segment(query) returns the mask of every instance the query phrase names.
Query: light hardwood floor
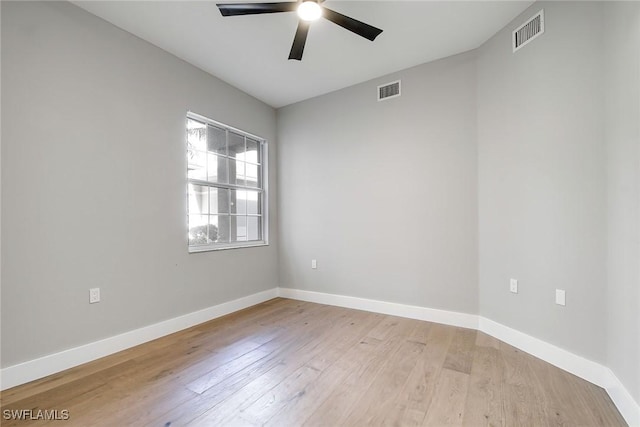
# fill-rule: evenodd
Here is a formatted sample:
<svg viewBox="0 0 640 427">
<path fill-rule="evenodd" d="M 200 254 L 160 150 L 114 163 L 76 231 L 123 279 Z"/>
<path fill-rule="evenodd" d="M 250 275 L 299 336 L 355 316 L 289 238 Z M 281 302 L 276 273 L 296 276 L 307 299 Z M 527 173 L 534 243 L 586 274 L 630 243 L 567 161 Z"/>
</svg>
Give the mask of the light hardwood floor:
<svg viewBox="0 0 640 427">
<path fill-rule="evenodd" d="M 285 299 L 275 299 L 259 305 L 49 377 L 1 392 L 2 410 L 30 409 L 69 410 L 69 421 L 2 421 L 2 425 L 127 426 L 334 426 L 392 425 L 541 426 L 553 425 L 618 426 L 626 424 L 604 390 L 480 332 L 432 323 Z"/>
</svg>

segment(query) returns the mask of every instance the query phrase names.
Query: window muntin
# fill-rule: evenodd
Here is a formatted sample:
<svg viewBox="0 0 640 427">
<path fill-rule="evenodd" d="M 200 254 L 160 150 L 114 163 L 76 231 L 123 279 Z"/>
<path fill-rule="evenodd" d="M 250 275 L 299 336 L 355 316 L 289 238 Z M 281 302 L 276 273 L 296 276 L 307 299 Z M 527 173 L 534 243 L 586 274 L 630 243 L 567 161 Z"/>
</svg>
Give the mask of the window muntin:
<svg viewBox="0 0 640 427">
<path fill-rule="evenodd" d="M 267 244 L 266 195 L 265 176 L 266 156 L 266 140 L 189 112 L 187 119 L 187 168 L 188 246 L 190 252 L 262 245 Z"/>
</svg>

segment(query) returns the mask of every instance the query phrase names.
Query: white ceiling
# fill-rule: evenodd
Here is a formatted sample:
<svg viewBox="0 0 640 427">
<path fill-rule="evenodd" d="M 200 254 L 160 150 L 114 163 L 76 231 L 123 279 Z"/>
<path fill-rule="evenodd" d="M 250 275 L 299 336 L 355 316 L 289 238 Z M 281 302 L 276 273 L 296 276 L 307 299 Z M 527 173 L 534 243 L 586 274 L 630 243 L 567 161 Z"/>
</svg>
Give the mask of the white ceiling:
<svg viewBox="0 0 640 427">
<path fill-rule="evenodd" d="M 76 5 L 196 66 L 276 108 L 326 93 L 413 66 L 473 49 L 479 46 L 530 5 L 531 1 L 325 1 L 324 6 L 385 30 L 373 43 L 323 19 L 311 25 L 302 62 L 287 59 L 298 22 L 296 13 L 283 13 L 230 17 L 221 17 L 214 1 L 184 1 L 73 1 Z M 238 0 L 223 0 L 220 2 L 233 2 Z"/>
</svg>

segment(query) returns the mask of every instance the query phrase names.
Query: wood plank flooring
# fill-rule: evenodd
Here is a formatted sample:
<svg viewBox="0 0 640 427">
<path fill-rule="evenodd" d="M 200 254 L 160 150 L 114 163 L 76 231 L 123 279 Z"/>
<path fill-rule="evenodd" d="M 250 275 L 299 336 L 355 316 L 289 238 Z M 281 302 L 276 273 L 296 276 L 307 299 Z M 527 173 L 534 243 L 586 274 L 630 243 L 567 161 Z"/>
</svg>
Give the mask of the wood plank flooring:
<svg viewBox="0 0 640 427">
<path fill-rule="evenodd" d="M 4 391 L 1 395 L 2 417 L 12 410 L 31 410 L 34 417 L 41 410 L 68 410 L 69 420 L 1 420 L 2 426 L 52 425 L 79 426 L 347 426 L 379 425 L 392 426 L 548 426 L 552 425 L 621 426 L 626 424 L 604 390 L 480 332 L 414 320 L 279 298 L 31 383 Z"/>
</svg>

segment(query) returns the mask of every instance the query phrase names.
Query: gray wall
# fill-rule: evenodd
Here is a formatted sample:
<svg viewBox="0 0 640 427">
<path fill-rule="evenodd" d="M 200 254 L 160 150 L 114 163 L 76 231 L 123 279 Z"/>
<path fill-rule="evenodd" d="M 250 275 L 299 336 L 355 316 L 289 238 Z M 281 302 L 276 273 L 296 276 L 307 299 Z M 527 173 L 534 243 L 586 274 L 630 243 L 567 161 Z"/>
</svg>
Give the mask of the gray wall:
<svg viewBox="0 0 640 427">
<path fill-rule="evenodd" d="M 608 356 L 607 365 L 625 385 L 636 401 L 640 403 L 640 2 L 617 2 L 605 5 L 604 18 L 605 37 L 604 41 L 605 63 L 605 138 L 607 146 L 607 230 L 608 234 L 607 295 L 608 309 L 607 350 Z"/>
<path fill-rule="evenodd" d="M 467 54 L 423 65 L 290 106 L 278 110 L 278 141 L 280 152 L 278 170 L 280 237 L 280 269 L 282 286 L 472 313 L 477 313 L 476 166 L 476 135 L 475 57 Z M 376 86 L 398 79 L 402 79 L 402 97 L 380 102 L 376 101 Z M 311 259 L 318 259 L 318 270 L 311 270 Z"/>
<path fill-rule="evenodd" d="M 594 2 L 542 2 L 535 4 L 481 47 L 478 53 L 478 128 L 479 272 L 480 314 L 493 320 L 598 362 L 605 362 L 606 306 L 605 302 L 606 211 L 603 125 L 602 4 Z M 510 45 L 511 31 L 543 7 L 545 13 L 546 29 L 544 34 L 514 54 Z M 566 290 L 567 305 L 563 307 L 555 304 L 555 288 Z M 519 279 L 518 295 L 509 292 L 509 278 Z"/>
<path fill-rule="evenodd" d="M 2 366 L 7 366 L 278 286 L 275 209 L 271 210 L 271 247 L 187 254 L 186 205 L 185 116 L 188 109 L 269 139 L 271 159 L 275 164 L 275 110 L 203 72 L 66 2 L 2 2 Z M 88 288 L 101 287 L 102 303 L 88 305 Z M 276 207 L 275 191 L 271 192 L 271 208 Z"/>
</svg>

